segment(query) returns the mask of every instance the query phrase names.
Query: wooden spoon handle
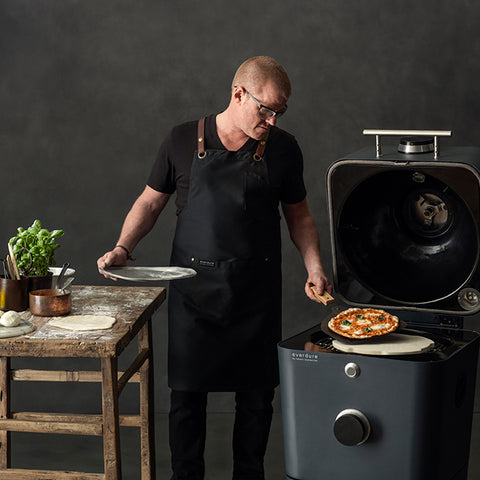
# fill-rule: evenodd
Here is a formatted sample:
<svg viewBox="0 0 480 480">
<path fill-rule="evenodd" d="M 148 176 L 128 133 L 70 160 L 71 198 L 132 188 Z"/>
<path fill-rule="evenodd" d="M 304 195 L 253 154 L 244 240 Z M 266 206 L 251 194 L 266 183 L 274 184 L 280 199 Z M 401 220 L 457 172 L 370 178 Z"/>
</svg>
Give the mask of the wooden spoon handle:
<svg viewBox="0 0 480 480">
<path fill-rule="evenodd" d="M 10 255 L 10 259 L 13 269 L 13 274 L 12 278 L 19 280 L 20 280 L 20 275 L 17 264 L 16 259 L 13 252 L 13 248 L 11 244 L 8 244 L 8 248 Z"/>
<path fill-rule="evenodd" d="M 6 260 L 7 265 L 8 269 L 8 274 L 9 272 L 10 279 L 16 279 L 15 274 L 15 273 L 11 259 L 9 255 L 7 255 Z"/>
</svg>

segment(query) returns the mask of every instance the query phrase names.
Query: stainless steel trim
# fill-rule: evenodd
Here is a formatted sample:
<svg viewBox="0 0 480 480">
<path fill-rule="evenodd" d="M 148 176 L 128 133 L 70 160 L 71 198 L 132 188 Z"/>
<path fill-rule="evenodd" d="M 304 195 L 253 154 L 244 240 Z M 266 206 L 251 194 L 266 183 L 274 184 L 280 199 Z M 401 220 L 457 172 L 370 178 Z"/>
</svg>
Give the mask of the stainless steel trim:
<svg viewBox="0 0 480 480">
<path fill-rule="evenodd" d="M 429 144 L 421 145 L 406 145 L 400 144 L 398 148 L 398 151 L 402 153 L 410 154 L 421 153 L 428 153 L 434 151 L 434 144 L 430 143 Z"/>
<path fill-rule="evenodd" d="M 371 129 L 364 129 L 363 132 L 364 135 L 394 136 L 452 136 L 452 131 L 426 130 L 393 130 Z"/>
<path fill-rule="evenodd" d="M 439 150 L 438 137 L 442 136 L 444 137 L 448 137 L 452 136 L 452 131 L 428 130 L 393 130 L 371 129 L 364 129 L 363 132 L 364 135 L 375 135 L 376 139 L 376 157 L 378 158 L 382 156 L 381 141 L 381 136 L 434 136 L 434 159 L 438 158 L 439 154 Z"/>
</svg>

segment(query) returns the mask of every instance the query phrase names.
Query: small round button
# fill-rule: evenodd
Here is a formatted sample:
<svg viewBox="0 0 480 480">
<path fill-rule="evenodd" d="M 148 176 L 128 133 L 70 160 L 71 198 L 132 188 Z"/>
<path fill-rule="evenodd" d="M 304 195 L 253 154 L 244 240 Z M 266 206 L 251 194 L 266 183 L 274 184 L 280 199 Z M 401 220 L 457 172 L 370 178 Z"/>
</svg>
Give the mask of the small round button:
<svg viewBox="0 0 480 480">
<path fill-rule="evenodd" d="M 355 378 L 359 376 L 360 374 L 360 368 L 356 363 L 352 362 L 349 363 L 344 366 L 344 371 L 346 375 L 350 378 Z"/>
</svg>

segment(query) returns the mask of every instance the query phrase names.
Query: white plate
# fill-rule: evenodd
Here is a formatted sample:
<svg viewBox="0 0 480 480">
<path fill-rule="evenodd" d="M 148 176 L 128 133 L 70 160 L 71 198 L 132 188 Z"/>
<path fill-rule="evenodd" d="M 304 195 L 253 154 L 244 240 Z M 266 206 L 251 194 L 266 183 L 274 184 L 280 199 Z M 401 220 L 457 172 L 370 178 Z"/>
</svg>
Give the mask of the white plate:
<svg viewBox="0 0 480 480">
<path fill-rule="evenodd" d="M 111 267 L 104 269 L 100 269 L 101 272 L 115 278 L 132 281 L 157 281 L 183 279 L 192 277 L 196 275 L 196 271 L 190 268 L 179 267 L 175 266 L 170 266 L 168 267 Z"/>
</svg>

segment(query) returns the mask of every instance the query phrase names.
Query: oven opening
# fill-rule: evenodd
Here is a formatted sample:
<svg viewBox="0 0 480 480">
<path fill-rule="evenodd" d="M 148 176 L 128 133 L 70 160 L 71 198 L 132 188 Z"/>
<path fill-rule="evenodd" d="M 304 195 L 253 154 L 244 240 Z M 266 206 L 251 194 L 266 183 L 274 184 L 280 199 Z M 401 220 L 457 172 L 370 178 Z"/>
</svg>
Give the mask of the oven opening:
<svg viewBox="0 0 480 480">
<path fill-rule="evenodd" d="M 338 217 L 338 244 L 348 270 L 365 289 L 400 304 L 413 305 L 428 303 L 454 295 L 472 275 L 478 264 L 478 237 L 476 225 L 470 209 L 456 192 L 442 181 L 424 172 L 403 169 L 376 173 L 357 185 L 345 199 Z"/>
</svg>

